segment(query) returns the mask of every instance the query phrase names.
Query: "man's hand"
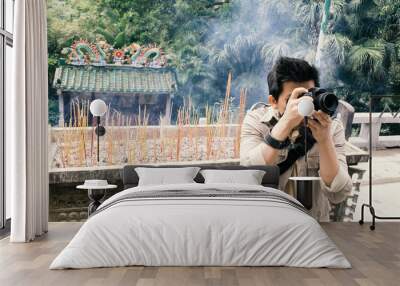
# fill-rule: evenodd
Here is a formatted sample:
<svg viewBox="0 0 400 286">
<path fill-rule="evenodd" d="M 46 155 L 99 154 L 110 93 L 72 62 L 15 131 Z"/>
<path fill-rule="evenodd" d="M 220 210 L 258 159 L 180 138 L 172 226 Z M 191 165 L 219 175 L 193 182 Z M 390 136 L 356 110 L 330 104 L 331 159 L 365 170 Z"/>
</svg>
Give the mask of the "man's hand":
<svg viewBox="0 0 400 286">
<path fill-rule="evenodd" d="M 281 119 L 281 120 L 287 124 L 287 126 L 290 130 L 290 131 L 296 127 L 302 122 L 304 118 L 303 116 L 299 114 L 298 109 L 298 105 L 300 101 L 305 99 L 313 101 L 312 97 L 308 96 L 302 97 L 300 100 L 299 98 L 301 95 L 308 92 L 308 90 L 302 87 L 300 87 L 293 90 L 287 103 L 285 111 Z"/>
<path fill-rule="evenodd" d="M 312 98 L 308 96 L 302 97 L 302 99 L 297 98 L 303 94 L 308 92 L 308 90 L 304 88 L 300 87 L 293 90 L 287 103 L 284 113 L 277 123 L 272 129 L 270 133 L 273 138 L 280 141 L 283 141 L 287 139 L 292 130 L 300 124 L 304 118 L 304 117 L 299 114 L 298 110 L 298 106 L 299 102 L 305 98 L 312 100 Z M 270 146 L 266 144 L 263 152 L 264 160 L 267 164 L 275 164 L 279 154 L 279 150 L 275 149 Z"/>
<path fill-rule="evenodd" d="M 299 102 L 305 98 L 312 100 L 312 98 L 308 96 L 303 97 L 300 99 L 297 97 L 309 91 L 307 89 L 300 87 L 293 90 L 291 94 L 285 109 L 284 113 L 281 118 L 271 131 L 271 136 L 278 140 L 284 141 L 289 135 L 291 131 L 301 123 L 304 118 L 303 116 L 299 114 L 298 110 L 298 106 Z"/>
<path fill-rule="evenodd" d="M 339 169 L 339 164 L 337 156 L 332 137 L 330 133 L 332 121 L 330 116 L 321 111 L 315 112 L 315 110 L 312 116 L 316 119 L 309 118 L 308 122 L 308 126 L 311 130 L 313 136 L 319 145 L 320 167 L 320 175 L 322 179 L 327 186 L 330 186 L 337 174 Z"/>
<path fill-rule="evenodd" d="M 329 141 L 326 140 L 332 140 L 330 133 L 330 132 L 332 121 L 329 115 L 320 110 L 318 111 L 313 113 L 312 117 L 314 118 L 308 118 L 308 126 L 310 129 L 314 138 L 319 144 L 323 144 Z"/>
</svg>

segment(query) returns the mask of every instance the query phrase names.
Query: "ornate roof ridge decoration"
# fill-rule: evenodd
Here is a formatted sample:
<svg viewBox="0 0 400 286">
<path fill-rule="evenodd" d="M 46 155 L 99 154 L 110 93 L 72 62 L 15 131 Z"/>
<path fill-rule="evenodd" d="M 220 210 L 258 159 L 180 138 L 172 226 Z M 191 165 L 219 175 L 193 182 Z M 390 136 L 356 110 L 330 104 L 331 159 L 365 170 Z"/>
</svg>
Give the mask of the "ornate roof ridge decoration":
<svg viewBox="0 0 400 286">
<path fill-rule="evenodd" d="M 66 56 L 66 59 L 60 59 L 60 64 L 83 65 L 105 66 L 106 65 L 123 65 L 137 67 L 162 68 L 167 66 L 168 59 L 161 48 L 159 48 L 155 45 L 141 46 L 137 43 L 133 43 L 120 49 L 116 49 L 105 41 L 99 41 L 96 43 L 91 43 L 86 40 L 81 39 L 76 41 L 69 47 L 62 49 L 61 53 Z"/>
</svg>

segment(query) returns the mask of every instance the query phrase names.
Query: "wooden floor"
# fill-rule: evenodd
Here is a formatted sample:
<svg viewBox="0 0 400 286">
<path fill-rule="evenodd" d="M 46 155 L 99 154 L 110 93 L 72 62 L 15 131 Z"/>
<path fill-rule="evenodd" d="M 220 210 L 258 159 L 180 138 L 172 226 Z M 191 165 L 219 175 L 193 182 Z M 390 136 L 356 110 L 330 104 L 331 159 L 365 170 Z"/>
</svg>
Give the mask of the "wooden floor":
<svg viewBox="0 0 400 286">
<path fill-rule="evenodd" d="M 48 270 L 48 266 L 81 226 L 81 223 L 51 223 L 49 233 L 31 244 L 10 244 L 7 238 L 0 241 L 0 286 L 35 285 L 71 286 L 80 285 L 138 285 L 143 286 L 164 285 L 168 286 L 191 285 L 225 285 L 229 286 L 240 285 L 246 286 L 277 285 L 388 285 L 400 285 L 400 223 L 390 222 L 379 222 L 375 231 L 370 231 L 367 225 L 361 226 L 355 223 L 333 223 L 323 224 L 324 228 L 352 263 L 353 268 L 348 270 L 332 269 L 312 269 L 277 267 L 137 267 L 109 268 L 82 270 Z"/>
</svg>

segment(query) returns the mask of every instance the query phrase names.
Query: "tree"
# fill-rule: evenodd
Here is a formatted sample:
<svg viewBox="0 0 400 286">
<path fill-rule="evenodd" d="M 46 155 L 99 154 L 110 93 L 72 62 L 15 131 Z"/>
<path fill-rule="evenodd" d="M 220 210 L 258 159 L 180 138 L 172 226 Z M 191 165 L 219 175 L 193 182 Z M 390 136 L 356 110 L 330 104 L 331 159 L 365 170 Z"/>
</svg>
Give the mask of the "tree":
<svg viewBox="0 0 400 286">
<path fill-rule="evenodd" d="M 400 13 L 400 2 L 391 0 L 352 0 L 346 2 L 342 9 L 335 20 L 335 24 L 334 31 L 337 38 L 341 38 L 345 40 L 336 44 L 339 49 L 348 51 L 344 53 L 342 64 L 337 68 L 338 81 L 342 84 L 337 90 L 344 98 L 355 106 L 357 110 L 366 110 L 367 96 L 372 95 L 399 93 L 398 78 L 397 73 L 394 72 L 399 65 L 399 44 L 400 37 L 398 21 Z"/>
</svg>

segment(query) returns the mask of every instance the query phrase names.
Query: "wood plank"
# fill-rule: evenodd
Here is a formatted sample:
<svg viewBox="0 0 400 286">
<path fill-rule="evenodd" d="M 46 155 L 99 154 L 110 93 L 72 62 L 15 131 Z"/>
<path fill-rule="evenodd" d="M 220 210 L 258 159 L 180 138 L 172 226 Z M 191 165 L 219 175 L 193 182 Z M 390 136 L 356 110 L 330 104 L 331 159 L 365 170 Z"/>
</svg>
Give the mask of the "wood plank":
<svg viewBox="0 0 400 286">
<path fill-rule="evenodd" d="M 76 270 L 48 270 L 49 265 L 55 257 L 70 240 L 80 227 L 82 223 L 50 223 L 50 230 L 48 234 L 29 244 L 10 244 L 7 239 L 0 240 L 0 285 L 10 286 L 19 285 L 64 285 L 68 286 L 77 285 L 125 285 L 148 286 L 179 286 L 183 285 L 206 286 L 224 285 L 235 286 L 296 285 L 314 286 L 321 285 L 362 285 L 391 286 L 398 285 L 398 273 L 400 273 L 400 223 L 392 222 L 378 222 L 377 229 L 373 232 L 368 229 L 368 225 L 361 226 L 356 223 L 323 223 L 322 226 L 331 238 L 345 254 L 352 264 L 353 269 L 315 269 L 280 267 L 145 267 L 141 266 Z"/>
</svg>

